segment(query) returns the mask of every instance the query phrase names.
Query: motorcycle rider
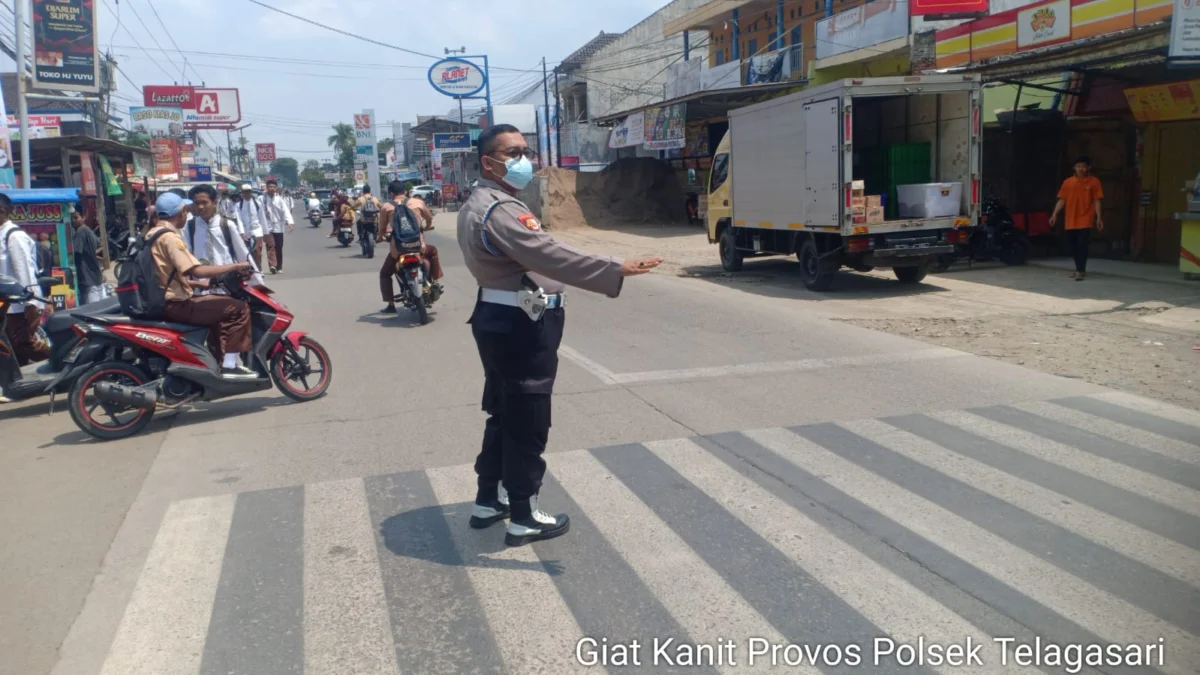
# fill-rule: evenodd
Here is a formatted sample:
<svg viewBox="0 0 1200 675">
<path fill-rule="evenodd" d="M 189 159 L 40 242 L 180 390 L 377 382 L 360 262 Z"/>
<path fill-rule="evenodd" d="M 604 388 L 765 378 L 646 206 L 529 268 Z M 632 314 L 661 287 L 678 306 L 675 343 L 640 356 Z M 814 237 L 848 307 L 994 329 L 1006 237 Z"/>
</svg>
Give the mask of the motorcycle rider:
<svg viewBox="0 0 1200 675">
<path fill-rule="evenodd" d="M 361 197 L 355 201 L 355 209 L 359 212 L 358 229 L 358 236 L 363 239 L 369 236 L 373 236 L 378 240 L 381 230 L 386 229 L 379 227 L 380 223 L 379 217 L 381 210 L 381 203 L 371 193 L 370 185 L 366 185 L 363 189 Z M 370 233 L 371 228 L 375 230 L 374 234 Z"/>
<path fill-rule="evenodd" d="M 8 194 L 0 193 L 0 273 L 14 279 L 24 287 L 33 290 L 35 294 L 41 295 L 37 274 L 37 246 L 31 236 L 9 219 L 14 207 Z M 49 345 L 36 339 L 35 332 L 39 326 L 42 312 L 42 302 L 35 300 L 25 303 L 12 303 L 8 310 L 6 334 L 20 366 L 49 359 Z"/>
<path fill-rule="evenodd" d="M 353 216 L 353 210 L 350 204 L 347 196 L 338 189 L 335 189 L 331 195 L 330 210 L 332 221 L 332 230 L 328 237 L 331 238 L 336 237 L 339 229 L 343 222 L 347 223 L 352 222 Z"/>
<path fill-rule="evenodd" d="M 151 252 L 157 271 L 158 279 L 165 289 L 166 299 L 163 317 L 172 322 L 210 327 L 216 336 L 212 343 L 219 348 L 213 355 L 223 360 L 220 376 L 231 379 L 253 379 L 258 377 L 256 372 L 241 365 L 241 355 L 251 349 L 251 334 L 250 311 L 245 302 L 223 295 L 214 294 L 197 296 L 195 288 L 207 288 L 209 279 L 233 272 L 253 270 L 249 262 L 223 265 L 204 265 L 191 253 L 181 235 L 192 201 L 167 192 L 158 198 L 155 207 L 159 224 L 151 233 L 165 227 L 167 231 L 154 242 Z"/>
<path fill-rule="evenodd" d="M 315 192 L 310 192 L 306 201 L 306 211 L 310 212 L 314 210 L 320 210 L 320 201 L 317 197 Z"/>
<path fill-rule="evenodd" d="M 384 204 L 380 213 L 379 221 L 383 226 L 379 228 L 378 242 L 384 241 L 382 234 L 387 224 L 392 222 L 395 209 L 398 204 L 406 205 L 424 224 L 421 228 L 422 233 L 433 229 L 433 215 L 423 199 L 411 197 L 411 187 L 397 180 L 390 183 L 388 187 L 390 201 Z M 396 313 L 393 277 L 396 274 L 400 253 L 392 239 L 389 252 L 380 271 L 380 285 L 381 295 L 386 305 L 379 313 L 390 314 Z M 421 256 L 427 277 L 440 291 L 442 287 L 438 281 L 443 275 L 436 247 L 427 243 L 421 235 Z"/>
</svg>

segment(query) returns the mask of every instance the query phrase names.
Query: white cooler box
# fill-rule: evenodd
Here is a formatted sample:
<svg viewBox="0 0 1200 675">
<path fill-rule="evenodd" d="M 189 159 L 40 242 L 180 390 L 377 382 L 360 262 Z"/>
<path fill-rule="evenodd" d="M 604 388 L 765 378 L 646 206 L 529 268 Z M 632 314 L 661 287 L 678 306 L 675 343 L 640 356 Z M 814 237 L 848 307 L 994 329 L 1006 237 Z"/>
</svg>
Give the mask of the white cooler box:
<svg viewBox="0 0 1200 675">
<path fill-rule="evenodd" d="M 933 218 L 958 216 L 961 210 L 962 182 L 897 185 L 898 215 L 902 218 Z"/>
</svg>

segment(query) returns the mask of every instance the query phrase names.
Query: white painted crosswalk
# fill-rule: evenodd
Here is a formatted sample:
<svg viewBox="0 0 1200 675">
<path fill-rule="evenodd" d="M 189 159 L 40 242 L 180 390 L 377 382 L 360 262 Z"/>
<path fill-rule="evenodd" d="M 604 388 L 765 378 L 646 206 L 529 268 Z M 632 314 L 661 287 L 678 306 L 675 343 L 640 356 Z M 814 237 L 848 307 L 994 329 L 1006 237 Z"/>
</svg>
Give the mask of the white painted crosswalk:
<svg viewBox="0 0 1200 675">
<path fill-rule="evenodd" d="M 884 672 L 892 673 L 1145 672 L 1179 675 L 1200 672 L 1200 414 L 1135 397 L 1108 395 L 790 428 L 771 428 L 552 454 L 542 499 L 546 507 L 571 513 L 573 530 L 564 538 L 506 549 L 501 524 L 480 532 L 466 526 L 476 482 L 470 465 L 187 500 L 169 507 L 103 666 L 103 675 L 271 675 L 637 672 L 667 673 Z"/>
</svg>

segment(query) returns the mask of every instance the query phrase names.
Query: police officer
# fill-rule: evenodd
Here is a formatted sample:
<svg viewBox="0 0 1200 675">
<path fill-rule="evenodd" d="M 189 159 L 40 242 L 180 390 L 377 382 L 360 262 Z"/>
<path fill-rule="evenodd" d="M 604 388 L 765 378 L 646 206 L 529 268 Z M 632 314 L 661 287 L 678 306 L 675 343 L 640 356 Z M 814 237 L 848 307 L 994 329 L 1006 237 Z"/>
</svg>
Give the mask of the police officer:
<svg viewBox="0 0 1200 675">
<path fill-rule="evenodd" d="M 647 273 L 663 261 L 658 257 L 624 261 L 585 253 L 555 241 L 525 205 L 513 196 L 533 179 L 532 153 L 520 131 L 511 125 L 496 125 L 485 130 L 477 140 L 482 177 L 458 215 L 458 239 L 468 269 L 481 289 L 470 321 L 485 373 L 483 408 L 488 414 L 481 452 L 476 461 L 478 491 L 470 524 L 478 530 L 510 516 L 505 543 L 516 546 L 565 534 L 570 526 L 567 515 L 550 516 L 538 509 L 538 496 L 546 466 L 543 456 L 551 423 L 551 396 L 558 366 L 557 351 L 563 334 L 565 285 L 571 285 L 616 298 L 621 291 L 624 277 Z"/>
</svg>

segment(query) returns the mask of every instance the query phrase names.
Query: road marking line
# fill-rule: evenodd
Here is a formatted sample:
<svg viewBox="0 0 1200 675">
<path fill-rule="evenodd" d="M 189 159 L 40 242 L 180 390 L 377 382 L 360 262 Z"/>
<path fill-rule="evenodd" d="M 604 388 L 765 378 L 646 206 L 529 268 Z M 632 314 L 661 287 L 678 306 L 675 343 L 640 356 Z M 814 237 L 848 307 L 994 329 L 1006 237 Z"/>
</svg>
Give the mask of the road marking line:
<svg viewBox="0 0 1200 675">
<path fill-rule="evenodd" d="M 604 383 L 609 385 L 618 383 L 617 377 L 615 373 L 596 362 L 584 356 L 572 348 L 566 345 L 560 345 L 559 352 L 596 377 Z"/>
</svg>

